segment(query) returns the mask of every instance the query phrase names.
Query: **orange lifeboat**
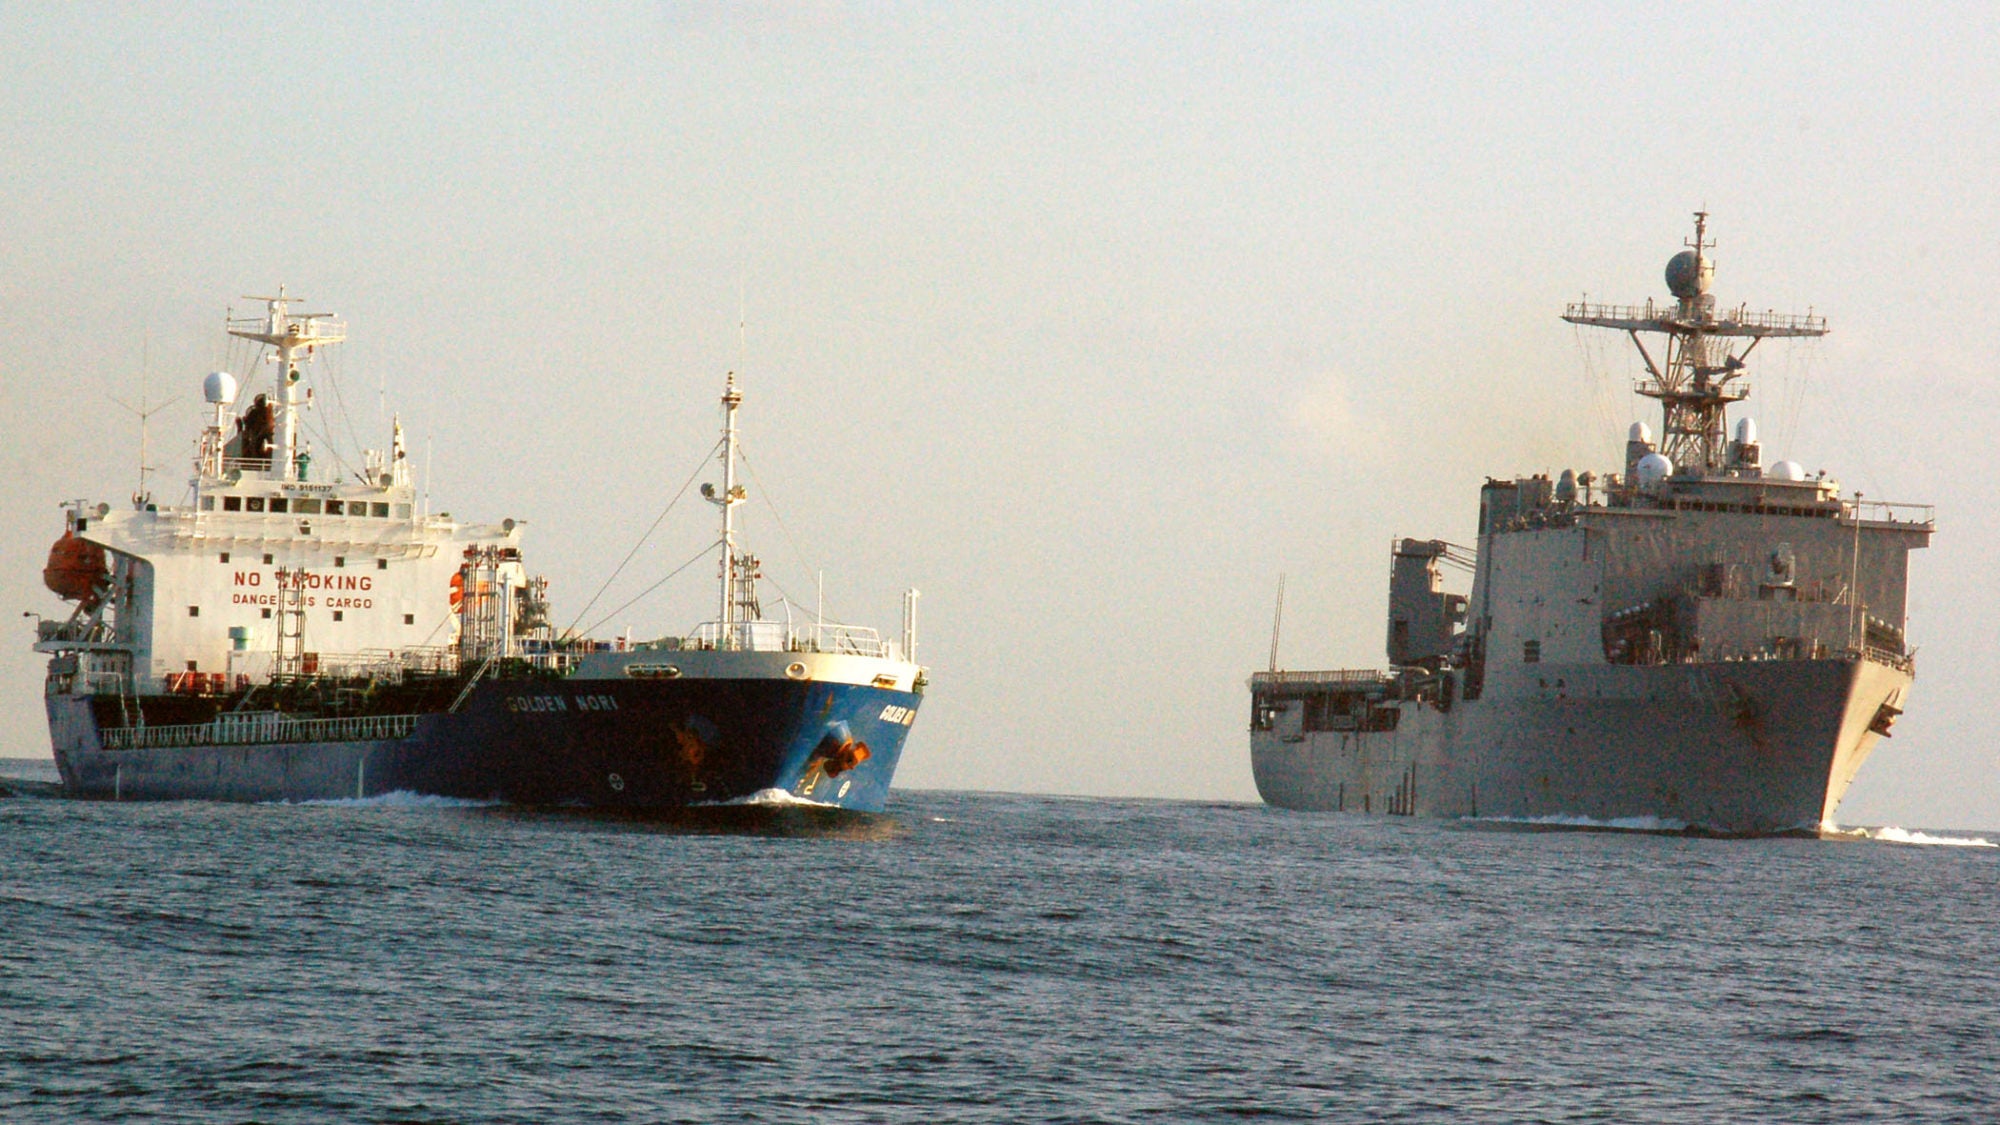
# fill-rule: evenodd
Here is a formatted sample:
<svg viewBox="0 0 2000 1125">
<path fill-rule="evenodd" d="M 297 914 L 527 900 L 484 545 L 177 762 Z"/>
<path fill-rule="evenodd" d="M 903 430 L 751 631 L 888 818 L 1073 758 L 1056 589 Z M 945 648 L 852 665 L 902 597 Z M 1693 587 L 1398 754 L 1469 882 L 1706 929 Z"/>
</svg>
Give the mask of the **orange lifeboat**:
<svg viewBox="0 0 2000 1125">
<path fill-rule="evenodd" d="M 68 530 L 51 547 L 43 575 L 46 586 L 64 599 L 82 602 L 86 610 L 94 608 L 100 596 L 100 588 L 109 583 L 104 549 L 97 544 L 78 538 Z"/>
</svg>

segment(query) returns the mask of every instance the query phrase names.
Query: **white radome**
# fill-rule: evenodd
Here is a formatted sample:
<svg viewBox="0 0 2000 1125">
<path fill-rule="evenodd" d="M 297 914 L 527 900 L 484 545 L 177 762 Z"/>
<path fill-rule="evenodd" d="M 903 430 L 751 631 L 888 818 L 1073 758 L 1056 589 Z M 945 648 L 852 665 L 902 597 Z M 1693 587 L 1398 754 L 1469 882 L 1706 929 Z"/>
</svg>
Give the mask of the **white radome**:
<svg viewBox="0 0 2000 1125">
<path fill-rule="evenodd" d="M 225 371 L 216 371 L 206 376 L 203 383 L 204 400 L 211 405 L 227 405 L 233 403 L 238 393 L 238 383 L 234 376 Z"/>
<path fill-rule="evenodd" d="M 1765 471 L 1766 478 L 1797 482 L 1806 480 L 1806 472 L 1800 463 L 1790 460 L 1781 460 L 1769 466 Z"/>
<path fill-rule="evenodd" d="M 1661 453 L 1651 453 L 1640 459 L 1636 466 L 1636 475 L 1638 484 L 1641 490 L 1649 492 L 1656 491 L 1667 478 L 1672 475 L 1674 468 L 1672 461 Z"/>
</svg>

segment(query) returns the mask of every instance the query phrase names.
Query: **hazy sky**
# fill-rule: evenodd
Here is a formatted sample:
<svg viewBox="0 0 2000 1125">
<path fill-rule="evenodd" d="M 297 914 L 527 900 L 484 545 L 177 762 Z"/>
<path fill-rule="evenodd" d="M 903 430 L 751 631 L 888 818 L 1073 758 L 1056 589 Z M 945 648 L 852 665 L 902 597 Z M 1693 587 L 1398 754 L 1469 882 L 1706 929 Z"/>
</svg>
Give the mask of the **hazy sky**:
<svg viewBox="0 0 2000 1125">
<path fill-rule="evenodd" d="M 748 527 L 776 583 L 808 606 L 821 569 L 833 612 L 893 632 L 903 586 L 923 588 L 923 653 L 934 680 L 897 781 L 909 786 L 1250 799 L 1245 676 L 1266 660 L 1276 575 L 1290 574 L 1281 661 L 1292 668 L 1380 665 L 1389 540 L 1409 534 L 1470 542 L 1483 476 L 1618 465 L 1624 426 L 1657 413 L 1628 392 L 1636 366 L 1621 338 L 1586 338 L 1557 318 L 1564 300 L 1665 297 L 1660 270 L 1707 206 L 1721 301 L 1826 314 L 1831 337 L 1754 357 L 1752 402 L 1769 458 L 1792 457 L 1876 498 L 1936 503 L 1940 534 L 1913 562 L 1911 639 L 1921 647 L 1914 705 L 1850 791 L 1844 822 L 2000 828 L 1993 559 L 2000 551 L 1992 462 L 2000 324 L 2000 20 L 1984 5 L 887 5 L 256 5 L 0 6 L 0 415 L 12 484 L 0 493 L 6 607 L 55 614 L 39 573 L 65 497 L 121 500 L 136 483 L 138 423 L 112 400 L 180 398 L 153 422 L 160 499 L 181 496 L 224 309 L 281 282 L 352 325 L 322 373 L 317 429 L 384 445 L 388 404 L 432 468 L 433 506 L 472 519 L 520 518 L 565 622 L 582 608 L 711 446 L 722 372 L 741 370 L 753 493 Z M 47 755 L 38 659 L 27 620 L 0 653 L 0 754 Z M 710 508 L 685 502 L 601 604 L 625 602 L 712 536 Z M 603 627 L 678 633 L 707 614 L 710 567 L 700 565 Z"/>
</svg>

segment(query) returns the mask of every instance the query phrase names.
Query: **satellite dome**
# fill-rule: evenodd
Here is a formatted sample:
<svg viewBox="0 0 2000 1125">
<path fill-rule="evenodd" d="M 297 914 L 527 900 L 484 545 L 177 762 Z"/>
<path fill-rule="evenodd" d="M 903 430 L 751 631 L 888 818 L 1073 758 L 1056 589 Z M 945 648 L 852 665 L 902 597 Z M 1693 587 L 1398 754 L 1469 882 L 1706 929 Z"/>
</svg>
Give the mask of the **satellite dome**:
<svg viewBox="0 0 2000 1125">
<path fill-rule="evenodd" d="M 1641 490 L 1649 493 L 1657 491 L 1674 470 L 1673 462 L 1663 454 L 1651 453 L 1640 459 L 1637 463 L 1635 471 L 1638 485 Z"/>
<path fill-rule="evenodd" d="M 1805 471 L 1800 463 L 1790 460 L 1781 460 L 1769 466 L 1765 471 L 1765 476 L 1770 479 L 1798 482 L 1806 479 Z"/>
<path fill-rule="evenodd" d="M 1746 417 L 1738 421 L 1735 431 L 1735 440 L 1741 445 L 1752 445 L 1757 444 L 1757 434 L 1754 419 Z"/>
<path fill-rule="evenodd" d="M 1680 252 L 1670 259 L 1665 271 L 1665 279 L 1670 290 L 1677 299 L 1690 300 L 1708 293 L 1713 278 L 1713 265 L 1690 248 Z"/>
<path fill-rule="evenodd" d="M 1642 421 L 1635 421 L 1628 430 L 1628 441 L 1651 444 L 1652 440 L 1652 434 L 1648 425 Z"/>
<path fill-rule="evenodd" d="M 205 401 L 214 405 L 227 405 L 234 401 L 238 392 L 237 380 L 230 373 L 223 371 L 216 371 L 205 377 L 203 387 Z"/>
</svg>

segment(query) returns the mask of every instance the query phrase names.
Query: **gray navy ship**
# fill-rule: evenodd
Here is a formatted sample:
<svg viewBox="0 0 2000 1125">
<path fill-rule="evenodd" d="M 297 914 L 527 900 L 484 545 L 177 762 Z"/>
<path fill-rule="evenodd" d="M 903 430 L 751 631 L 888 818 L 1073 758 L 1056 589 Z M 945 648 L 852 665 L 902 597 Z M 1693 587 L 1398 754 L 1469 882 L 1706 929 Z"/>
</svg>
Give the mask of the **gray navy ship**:
<svg viewBox="0 0 2000 1125">
<path fill-rule="evenodd" d="M 1716 308 L 1705 213 L 1696 213 L 1695 238 L 1667 264 L 1668 304 L 1569 304 L 1563 320 L 1629 334 L 1647 372 L 1636 389 L 1662 407 L 1659 440 L 1643 422 L 1631 426 L 1622 473 L 1489 479 L 1480 490 L 1476 551 L 1440 540 L 1398 539 L 1391 550 L 1386 670 L 1283 671 L 1273 666 L 1251 676 L 1251 754 L 1256 784 L 1267 803 L 1286 809 L 1583 823 L 1734 835 L 1819 834 L 1827 830 L 1855 773 L 1906 708 L 1915 664 L 1904 634 L 1908 552 L 1926 546 L 1935 526 L 1930 506 L 1871 501 L 1787 459 L 1764 465 L 1753 421 L 1728 426 L 1727 408 L 1748 396 L 1745 360 L 1764 340 L 1825 335 L 1824 318 Z M 1445 590 L 1444 568 L 1470 573 L 1469 595 Z"/>
</svg>

